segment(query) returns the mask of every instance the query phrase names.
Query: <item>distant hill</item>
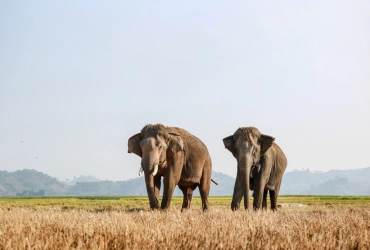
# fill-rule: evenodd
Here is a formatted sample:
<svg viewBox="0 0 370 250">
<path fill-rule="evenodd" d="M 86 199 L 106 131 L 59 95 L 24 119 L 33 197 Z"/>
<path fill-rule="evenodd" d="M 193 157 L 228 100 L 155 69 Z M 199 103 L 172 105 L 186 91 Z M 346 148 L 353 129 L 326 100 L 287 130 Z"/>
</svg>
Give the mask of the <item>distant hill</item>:
<svg viewBox="0 0 370 250">
<path fill-rule="evenodd" d="M 4 171 L 0 171 L 0 196 L 60 196 L 65 195 L 78 196 L 101 195 L 146 195 L 146 188 L 144 178 L 140 177 L 124 181 L 114 181 L 104 180 L 104 181 L 92 176 L 83 176 L 77 177 L 70 181 L 66 181 L 62 182 L 41 172 L 25 169 L 12 172 Z M 231 195 L 235 179 L 222 173 L 214 172 L 213 171 L 212 178 L 220 184 L 217 186 L 211 182 L 211 195 Z M 177 186 L 174 193 L 175 196 L 183 196 L 181 191 Z M 195 196 L 199 196 L 199 192 L 197 189 L 194 193 Z M 163 192 L 163 185 L 161 190 Z"/>
<path fill-rule="evenodd" d="M 68 187 L 64 184 L 59 181 L 55 178 L 49 176 L 35 170 L 27 169 L 12 172 L 4 171 L 0 171 L 0 196 L 16 196 L 17 194 L 20 196 L 26 195 L 25 196 L 31 195 L 34 196 L 39 195 L 43 196 L 44 195 L 49 196 L 58 195 L 62 194 L 67 191 Z"/>
<path fill-rule="evenodd" d="M 370 195 L 370 182 L 366 182 L 362 181 L 358 182 L 350 181 L 346 178 L 338 177 L 337 178 L 329 180 L 314 187 L 313 187 L 309 190 L 303 192 L 301 192 L 305 194 L 326 195 Z"/>
<path fill-rule="evenodd" d="M 92 176 L 82 176 L 73 178 L 71 181 L 62 182 L 41 172 L 34 170 L 25 169 L 12 172 L 4 171 L 0 171 L 0 196 L 58 196 L 67 195 L 71 196 L 116 195 L 122 196 L 127 195 L 146 195 L 146 190 L 144 178 L 140 177 L 124 181 L 117 181 L 101 180 Z M 307 194 L 314 195 L 370 195 L 370 168 L 347 170 L 331 170 L 327 172 L 311 172 L 308 170 L 297 170 L 285 173 L 283 179 L 280 194 L 301 195 Z M 212 172 L 212 177 L 218 184 L 211 183 L 210 196 L 232 196 L 235 182 L 235 178 L 219 172 Z M 182 196 L 181 190 L 177 187 L 174 193 L 175 196 Z M 195 196 L 199 196 L 198 188 L 194 193 Z M 161 190 L 163 192 L 163 185 Z"/>
<path fill-rule="evenodd" d="M 146 195 L 146 188 L 145 184 L 144 177 L 137 177 L 139 178 L 132 179 L 125 181 L 115 181 L 117 182 L 110 181 L 88 182 L 78 182 L 73 186 L 68 189 L 67 195 Z M 212 172 L 212 178 L 220 185 L 216 185 L 213 183 L 211 183 L 211 188 L 210 195 L 232 195 L 232 191 L 235 183 L 235 179 L 225 174 L 217 172 Z M 174 193 L 175 196 L 183 196 L 182 192 L 177 186 Z M 197 188 L 194 193 L 194 196 L 199 196 L 199 192 Z M 163 185 L 161 190 L 163 193 Z"/>
<path fill-rule="evenodd" d="M 368 168 L 349 170 L 331 170 L 327 172 L 312 172 L 308 170 L 297 170 L 285 173 L 283 179 L 280 194 L 312 194 L 319 195 L 370 195 L 370 167 Z"/>
<path fill-rule="evenodd" d="M 235 182 L 235 178 L 220 172 L 217 172 L 213 171 L 212 174 L 212 179 L 216 181 L 218 185 L 211 183 L 211 187 L 210 194 L 212 196 L 232 196 L 234 188 Z"/>
<path fill-rule="evenodd" d="M 90 196 L 91 195 L 136 195 L 134 196 L 146 195 L 146 191 L 145 182 L 143 176 L 138 178 L 132 179 L 125 181 L 110 181 L 108 180 L 96 182 L 78 182 L 73 186 L 69 187 L 68 191 L 67 191 L 66 195 Z"/>
<path fill-rule="evenodd" d="M 90 175 L 88 176 L 86 176 L 80 175 L 79 177 L 75 177 L 71 180 L 62 181 L 62 183 L 63 183 L 69 186 L 72 186 L 79 182 L 97 182 L 102 181 L 98 178 Z"/>
</svg>

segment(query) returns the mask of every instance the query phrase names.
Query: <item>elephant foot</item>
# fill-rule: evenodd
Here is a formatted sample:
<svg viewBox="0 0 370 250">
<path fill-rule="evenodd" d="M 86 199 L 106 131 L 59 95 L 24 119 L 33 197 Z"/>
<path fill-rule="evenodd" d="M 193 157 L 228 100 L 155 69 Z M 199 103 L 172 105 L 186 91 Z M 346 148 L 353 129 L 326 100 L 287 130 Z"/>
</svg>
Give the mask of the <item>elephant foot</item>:
<svg viewBox="0 0 370 250">
<path fill-rule="evenodd" d="M 190 208 L 185 207 L 184 206 L 181 210 L 181 213 L 183 213 L 190 210 L 188 209 Z"/>
<path fill-rule="evenodd" d="M 267 208 L 264 208 L 260 206 L 253 206 L 253 210 L 256 211 L 267 211 Z"/>
<path fill-rule="evenodd" d="M 154 205 L 150 205 L 151 210 L 158 210 L 160 208 L 158 203 Z"/>
<path fill-rule="evenodd" d="M 202 206 L 203 213 L 204 212 L 208 211 L 208 205 L 204 204 Z"/>
<path fill-rule="evenodd" d="M 161 212 L 167 213 L 165 212 L 169 211 L 169 208 L 159 208 L 161 209 L 157 209 Z"/>
<path fill-rule="evenodd" d="M 231 204 L 231 207 L 232 211 L 237 211 L 239 209 L 240 205 L 241 204 L 236 203 L 235 204 Z"/>
</svg>

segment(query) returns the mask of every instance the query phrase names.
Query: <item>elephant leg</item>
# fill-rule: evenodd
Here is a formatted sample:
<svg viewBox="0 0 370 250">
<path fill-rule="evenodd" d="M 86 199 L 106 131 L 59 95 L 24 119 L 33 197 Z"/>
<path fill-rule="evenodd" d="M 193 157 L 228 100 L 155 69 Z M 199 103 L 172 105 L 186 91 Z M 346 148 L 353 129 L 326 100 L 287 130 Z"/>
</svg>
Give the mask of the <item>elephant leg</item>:
<svg viewBox="0 0 370 250">
<path fill-rule="evenodd" d="M 270 196 L 271 208 L 272 210 L 276 210 L 277 206 L 277 198 L 276 191 L 274 190 L 270 190 Z"/>
<path fill-rule="evenodd" d="M 277 199 L 280 188 L 281 182 L 280 182 L 276 185 L 275 190 L 270 190 L 270 197 L 271 205 L 271 209 L 275 211 L 276 209 L 277 211 Z"/>
<path fill-rule="evenodd" d="M 155 196 L 157 200 L 157 203 L 159 203 L 158 198 L 159 198 L 161 183 L 161 177 L 160 175 L 156 175 L 154 178 L 154 190 Z"/>
<path fill-rule="evenodd" d="M 182 166 L 183 162 L 183 155 L 181 151 L 180 150 L 173 158 L 170 165 L 167 167 L 164 176 L 164 181 L 163 179 L 164 184 L 163 199 L 162 197 L 161 208 L 164 210 L 169 208 L 172 198 L 174 190 L 176 186 L 180 179 Z"/>
<path fill-rule="evenodd" d="M 209 202 L 208 199 L 211 181 L 211 174 L 212 166 L 211 159 L 208 157 L 203 167 L 203 171 L 199 186 L 199 190 L 202 202 L 202 207 L 203 211 L 204 211 L 208 210 L 209 206 Z"/>
<path fill-rule="evenodd" d="M 266 210 L 267 208 L 267 194 L 268 190 L 264 190 L 263 195 L 263 197 L 262 208 Z"/>
<path fill-rule="evenodd" d="M 264 189 L 265 185 L 265 182 L 262 180 L 258 180 L 260 181 L 254 184 L 256 184 L 254 187 L 254 196 L 253 205 L 253 209 L 256 210 L 261 209 L 259 208 L 263 207 L 263 203 L 265 191 Z M 266 194 L 267 196 L 267 191 Z"/>
<path fill-rule="evenodd" d="M 161 208 L 164 209 L 168 209 L 170 206 L 174 190 L 178 181 L 178 180 L 175 175 L 174 177 L 171 173 L 171 175 L 166 175 L 164 178 L 164 189 L 163 196 L 161 204 Z"/>
<path fill-rule="evenodd" d="M 209 197 L 209 188 L 208 190 L 201 185 L 199 185 L 199 190 L 202 202 L 202 207 L 203 211 L 204 211 L 208 210 L 209 206 L 208 195 Z"/>
<path fill-rule="evenodd" d="M 179 186 L 179 187 L 183 193 L 183 202 L 181 212 L 185 209 L 189 208 L 188 207 L 188 203 L 187 192 L 187 187 L 181 186 Z"/>
<path fill-rule="evenodd" d="M 240 203 L 243 197 L 242 183 L 240 173 L 239 175 L 239 171 L 237 171 L 237 175 L 234 188 L 233 196 L 231 205 L 231 209 L 234 211 L 238 210 L 240 206 Z"/>
<path fill-rule="evenodd" d="M 180 189 L 182 190 L 183 194 L 183 203 L 181 211 L 183 211 L 185 209 L 190 209 L 191 203 L 193 196 L 193 192 L 197 185 L 195 185 L 191 187 L 187 187 L 181 186 Z"/>
</svg>

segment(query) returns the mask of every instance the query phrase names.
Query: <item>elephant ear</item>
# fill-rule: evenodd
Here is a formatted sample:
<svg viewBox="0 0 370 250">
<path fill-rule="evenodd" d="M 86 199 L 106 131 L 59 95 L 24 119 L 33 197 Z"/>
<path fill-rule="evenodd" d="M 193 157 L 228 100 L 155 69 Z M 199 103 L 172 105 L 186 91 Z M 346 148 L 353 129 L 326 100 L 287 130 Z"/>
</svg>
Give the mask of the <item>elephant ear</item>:
<svg viewBox="0 0 370 250">
<path fill-rule="evenodd" d="M 140 157 L 142 157 L 142 151 L 140 145 L 141 138 L 140 133 L 139 133 L 129 138 L 128 143 L 128 153 L 133 153 L 139 156 Z"/>
<path fill-rule="evenodd" d="M 172 132 L 167 133 L 171 136 L 171 137 L 169 141 L 167 152 L 168 152 L 170 156 L 172 156 L 176 153 L 184 150 L 184 144 L 183 140 L 179 134 Z"/>
<path fill-rule="evenodd" d="M 233 155 L 235 157 L 236 157 L 235 144 L 233 137 L 233 135 L 229 136 L 223 139 L 223 141 L 225 148 L 229 150 Z"/>
<path fill-rule="evenodd" d="M 261 144 L 260 156 L 261 155 L 262 155 L 273 145 L 275 138 L 267 135 L 261 134 L 260 140 Z"/>
</svg>

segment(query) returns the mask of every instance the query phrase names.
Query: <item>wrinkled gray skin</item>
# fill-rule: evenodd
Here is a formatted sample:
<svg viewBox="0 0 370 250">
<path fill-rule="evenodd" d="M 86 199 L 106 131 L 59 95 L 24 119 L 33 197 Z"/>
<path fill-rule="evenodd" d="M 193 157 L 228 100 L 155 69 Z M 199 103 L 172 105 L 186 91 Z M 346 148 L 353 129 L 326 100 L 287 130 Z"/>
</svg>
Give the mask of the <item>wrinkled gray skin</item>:
<svg viewBox="0 0 370 250">
<path fill-rule="evenodd" d="M 147 125 L 140 132 L 128 139 L 128 153 L 134 153 L 142 158 L 141 165 L 144 171 L 146 186 L 151 209 L 156 209 L 160 208 L 165 210 L 169 208 L 175 187 L 177 184 L 184 194 L 182 209 L 190 208 L 193 192 L 196 187 L 199 187 L 202 203 L 203 210 L 207 210 L 209 205 L 208 198 L 210 187 L 212 165 L 210 156 L 206 147 L 202 141 L 185 130 L 177 127 L 167 127 L 161 124 Z M 163 177 L 164 191 L 160 207 L 158 199 L 161 183 L 161 177 Z"/>
<path fill-rule="evenodd" d="M 244 195 L 244 205 L 245 209 L 249 209 L 249 190 L 254 190 L 253 195 L 254 198 L 253 203 L 253 209 L 267 208 L 267 190 L 270 194 L 271 210 L 277 210 L 277 199 L 283 175 L 287 165 L 287 160 L 285 155 L 278 145 L 274 143 L 275 138 L 270 136 L 261 134 L 257 128 L 251 127 L 240 127 L 234 134 L 223 139 L 224 145 L 233 155 L 236 159 L 238 168 L 231 207 L 232 211 L 239 209 L 241 200 Z M 250 175 L 252 170 L 253 179 Z"/>
</svg>

